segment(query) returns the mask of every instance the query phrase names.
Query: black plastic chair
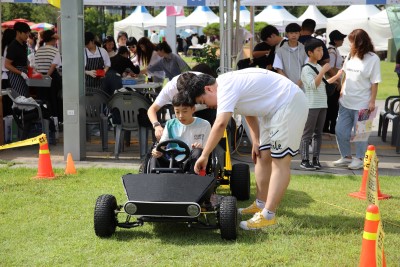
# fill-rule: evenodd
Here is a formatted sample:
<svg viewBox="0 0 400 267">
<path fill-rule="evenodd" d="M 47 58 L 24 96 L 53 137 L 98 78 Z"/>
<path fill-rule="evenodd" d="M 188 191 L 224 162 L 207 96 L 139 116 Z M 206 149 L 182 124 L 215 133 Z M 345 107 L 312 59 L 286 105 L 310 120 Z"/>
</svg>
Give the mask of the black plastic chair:
<svg viewBox="0 0 400 267">
<path fill-rule="evenodd" d="M 136 92 L 121 92 L 113 95 L 109 102 L 109 108 L 114 112 L 119 111 L 120 122 L 116 126 L 115 149 L 115 158 L 119 159 L 119 154 L 123 148 L 123 135 L 125 131 L 131 131 L 138 130 L 139 134 L 140 155 L 141 159 L 145 156 L 148 150 L 148 145 L 149 131 L 152 131 L 152 125 L 147 115 L 147 111 L 151 105 L 151 102 L 144 96 Z"/>
<path fill-rule="evenodd" d="M 38 123 L 41 125 L 41 131 L 46 134 L 47 139 L 49 140 L 49 130 L 50 120 L 44 118 L 41 105 L 37 102 L 33 103 L 29 103 L 21 101 L 22 100 L 17 97 L 21 96 L 18 93 L 10 88 L 7 89 L 7 94 L 13 102 L 12 113 L 13 111 L 13 117 L 17 125 L 19 130 L 18 134 L 18 138 L 21 140 L 27 139 L 32 128 L 32 126 Z"/>
<path fill-rule="evenodd" d="M 384 110 L 380 111 L 380 114 L 378 128 L 378 136 L 381 136 L 383 123 L 385 119 L 386 115 L 390 113 L 390 106 L 391 102 L 395 100 L 400 98 L 400 96 L 390 96 L 386 98 L 385 103 Z"/>
<path fill-rule="evenodd" d="M 100 135 L 102 142 L 102 151 L 108 151 L 108 127 L 107 120 L 108 118 L 105 112 L 109 98 L 107 94 L 100 90 L 93 88 L 87 88 L 85 98 L 86 103 L 85 107 L 86 111 L 86 126 L 91 125 L 98 125 L 100 129 Z M 90 127 L 86 127 L 86 138 L 89 143 L 91 139 Z"/>
<path fill-rule="evenodd" d="M 382 135 L 381 137 L 383 142 L 386 142 L 387 136 L 387 132 L 390 120 L 391 122 L 392 120 L 392 132 L 391 145 L 395 145 L 399 132 L 398 126 L 400 122 L 400 116 L 399 112 L 400 104 L 400 97 L 398 97 L 398 98 L 391 101 L 389 107 L 388 112 L 384 118 L 383 120 L 382 127 Z"/>
</svg>

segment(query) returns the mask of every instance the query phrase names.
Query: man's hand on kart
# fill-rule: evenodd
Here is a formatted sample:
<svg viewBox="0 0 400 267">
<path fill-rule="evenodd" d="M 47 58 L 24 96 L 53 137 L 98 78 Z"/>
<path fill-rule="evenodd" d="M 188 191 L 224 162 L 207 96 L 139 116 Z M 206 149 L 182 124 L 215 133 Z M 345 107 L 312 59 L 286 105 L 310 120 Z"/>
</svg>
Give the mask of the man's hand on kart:
<svg viewBox="0 0 400 267">
<path fill-rule="evenodd" d="M 256 164 L 257 160 L 257 158 L 260 158 L 259 144 L 254 142 L 253 141 L 252 152 L 252 159 L 254 164 Z"/>
<path fill-rule="evenodd" d="M 200 170 L 205 170 L 208 162 L 208 156 L 201 155 L 196 162 L 194 168 L 194 172 L 197 174 L 199 174 Z"/>
<path fill-rule="evenodd" d="M 163 133 L 164 128 L 161 126 L 156 126 L 155 129 L 155 135 L 157 140 L 159 141 Z"/>
<path fill-rule="evenodd" d="M 202 144 L 200 143 L 196 143 L 198 142 L 194 143 L 191 145 L 192 149 L 197 148 L 202 148 Z"/>
<path fill-rule="evenodd" d="M 155 158 L 159 158 L 164 154 L 162 152 L 158 151 L 154 148 L 152 151 L 152 156 Z"/>
</svg>

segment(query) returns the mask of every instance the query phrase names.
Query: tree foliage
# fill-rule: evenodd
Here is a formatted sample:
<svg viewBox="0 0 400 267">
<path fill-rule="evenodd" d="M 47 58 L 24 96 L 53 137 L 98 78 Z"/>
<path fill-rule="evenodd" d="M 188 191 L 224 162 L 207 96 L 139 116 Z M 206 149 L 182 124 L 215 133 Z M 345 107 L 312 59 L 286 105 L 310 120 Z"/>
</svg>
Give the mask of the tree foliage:
<svg viewBox="0 0 400 267">
<path fill-rule="evenodd" d="M 85 31 L 89 31 L 93 33 L 100 38 L 104 35 L 113 35 L 113 22 L 121 20 L 121 16 L 117 15 L 111 15 L 107 13 L 104 13 L 104 9 L 100 7 L 89 7 L 85 9 L 84 13 L 85 19 Z"/>
<path fill-rule="evenodd" d="M 212 36 L 214 35 L 219 36 L 220 31 L 219 26 L 220 28 L 220 24 L 218 23 L 212 23 L 203 28 L 203 30 L 202 30 L 204 34 L 208 36 Z"/>
<path fill-rule="evenodd" d="M 57 24 L 57 19 L 59 15 L 59 9 L 50 5 L 36 4 L 22 4 L 6 3 L 2 3 L 2 16 L 1 18 L 2 22 L 12 20 L 16 18 L 23 18 L 36 23 L 45 22 L 53 24 Z"/>
</svg>

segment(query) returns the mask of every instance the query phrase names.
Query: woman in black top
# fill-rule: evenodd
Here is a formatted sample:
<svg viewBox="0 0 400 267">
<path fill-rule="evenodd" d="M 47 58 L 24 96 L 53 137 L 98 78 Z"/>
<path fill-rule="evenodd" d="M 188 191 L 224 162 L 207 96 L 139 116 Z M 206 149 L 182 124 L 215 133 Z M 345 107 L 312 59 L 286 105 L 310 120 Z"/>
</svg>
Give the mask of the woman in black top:
<svg viewBox="0 0 400 267">
<path fill-rule="evenodd" d="M 5 61 L 5 68 L 9 70 L 9 81 L 12 89 L 16 91 L 20 95 L 27 97 L 29 97 L 29 88 L 25 81 L 28 77 L 27 72 L 28 63 L 27 54 L 28 47 L 27 46 L 27 41 L 30 30 L 29 25 L 23 22 L 18 22 L 13 26 L 16 33 L 15 40 L 11 42 L 7 48 L 7 53 Z"/>
<path fill-rule="evenodd" d="M 133 64 L 131 60 L 129 59 L 130 53 L 126 46 L 122 46 L 118 48 L 118 54 L 111 58 L 111 66 L 107 72 L 104 82 L 104 87 L 103 89 L 107 94 L 112 95 L 114 91 L 123 87 L 122 82 L 122 77 L 125 72 L 139 74 L 140 70 L 139 66 Z"/>
</svg>

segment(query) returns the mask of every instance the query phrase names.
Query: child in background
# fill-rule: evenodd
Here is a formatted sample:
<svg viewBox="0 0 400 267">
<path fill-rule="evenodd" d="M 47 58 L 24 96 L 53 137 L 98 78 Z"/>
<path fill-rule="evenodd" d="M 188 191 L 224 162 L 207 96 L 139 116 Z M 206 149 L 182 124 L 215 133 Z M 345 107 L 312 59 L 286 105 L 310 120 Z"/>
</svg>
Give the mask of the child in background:
<svg viewBox="0 0 400 267">
<path fill-rule="evenodd" d="M 323 78 L 326 72 L 331 68 L 329 63 L 327 63 L 321 67 L 317 62 L 323 57 L 323 48 L 320 41 L 312 38 L 305 42 L 305 50 L 309 59 L 307 64 L 303 66 L 301 74 L 301 80 L 304 86 L 306 96 L 308 100 L 309 111 L 302 138 L 300 148 L 302 161 L 300 167 L 307 170 L 311 170 L 320 169 L 321 167 L 319 160 L 322 138 L 322 132 L 324 125 L 327 109 L 327 95 Z M 327 80 L 329 84 L 332 83 L 341 77 L 342 72 L 340 69 L 337 74 Z M 309 160 L 309 146 L 312 139 L 314 140 L 313 149 L 313 159 L 311 163 Z M 317 74 L 312 67 L 316 68 L 320 72 Z"/>
<path fill-rule="evenodd" d="M 189 157 L 184 164 L 184 171 L 188 171 L 193 174 L 194 164 L 200 156 L 209 136 L 211 129 L 210 123 L 207 121 L 193 116 L 195 109 L 195 104 L 189 101 L 188 97 L 183 93 L 178 93 L 173 98 L 172 103 L 176 117 L 175 119 L 172 119 L 167 122 L 161 138 L 160 142 L 166 141 L 172 139 L 177 139 L 186 143 L 191 150 L 190 156 Z M 166 158 L 162 157 L 163 154 L 155 149 L 153 149 L 152 154 L 153 157 L 150 161 L 150 165 L 151 169 L 155 167 L 168 167 L 169 162 Z"/>
</svg>

